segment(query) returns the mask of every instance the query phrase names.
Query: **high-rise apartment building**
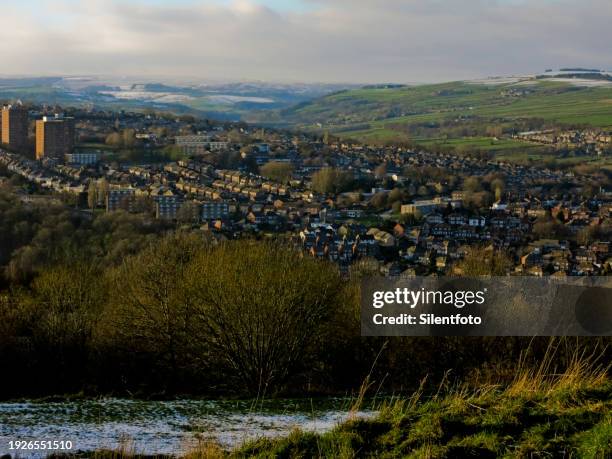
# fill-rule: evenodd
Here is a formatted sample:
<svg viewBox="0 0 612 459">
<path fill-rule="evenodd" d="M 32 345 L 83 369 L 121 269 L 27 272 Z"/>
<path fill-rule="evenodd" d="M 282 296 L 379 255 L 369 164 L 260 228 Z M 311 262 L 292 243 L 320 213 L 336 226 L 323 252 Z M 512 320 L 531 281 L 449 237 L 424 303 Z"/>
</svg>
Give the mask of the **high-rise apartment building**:
<svg viewBox="0 0 612 459">
<path fill-rule="evenodd" d="M 42 120 L 36 120 L 36 158 L 40 160 L 44 158 L 52 158 L 60 160 L 64 160 L 64 155 L 71 153 L 74 147 L 75 131 L 75 125 L 74 118 L 64 117 L 56 114 L 54 117 L 45 116 Z"/>
<path fill-rule="evenodd" d="M 29 125 L 28 114 L 28 110 L 24 107 L 20 105 L 7 105 L 2 108 L 2 143 L 12 149 L 21 150 L 27 147 L 28 141 L 28 131 Z"/>
</svg>

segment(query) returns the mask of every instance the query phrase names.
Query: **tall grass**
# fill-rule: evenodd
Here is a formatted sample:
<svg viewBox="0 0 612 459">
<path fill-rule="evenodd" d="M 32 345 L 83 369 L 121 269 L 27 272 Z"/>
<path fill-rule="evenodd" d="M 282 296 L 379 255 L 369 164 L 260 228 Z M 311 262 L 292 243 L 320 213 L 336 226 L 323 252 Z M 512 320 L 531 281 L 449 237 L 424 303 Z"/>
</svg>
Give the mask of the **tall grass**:
<svg viewBox="0 0 612 459">
<path fill-rule="evenodd" d="M 571 352 L 569 358 L 561 372 L 558 371 L 559 362 L 557 357 L 561 348 L 571 345 L 567 338 L 551 338 L 548 345 L 544 356 L 539 364 L 534 366 L 527 363 L 527 358 L 530 348 L 521 353 L 512 383 L 506 389 L 506 394 L 511 395 L 522 395 L 538 393 L 547 394 L 558 391 L 575 391 L 585 388 L 598 386 L 604 383 L 608 377 L 611 363 L 603 363 L 606 349 L 596 349 L 589 352 L 585 349 L 578 347 Z"/>
<path fill-rule="evenodd" d="M 356 398 L 349 410 L 348 419 L 354 419 L 361 408 L 368 392 L 374 383 L 372 377 L 377 363 L 380 357 L 386 348 L 388 344 L 388 340 L 384 342 L 376 356 L 369 372 L 364 379 L 357 394 Z M 382 382 L 378 385 L 379 389 L 381 388 Z M 376 393 L 374 397 L 376 397 Z"/>
<path fill-rule="evenodd" d="M 426 377 L 422 380 L 419 388 L 410 396 L 396 396 L 383 400 L 377 407 L 379 413 L 375 418 L 359 419 L 356 411 L 362 407 L 368 391 L 375 386 L 371 371 L 365 379 L 346 421 L 330 432 L 319 435 L 295 432 L 288 437 L 249 443 L 232 453 L 233 457 L 348 457 L 421 457 L 425 458 L 480 457 L 586 457 L 599 458 L 612 457 L 612 384 L 609 378 L 610 365 L 604 361 L 605 348 L 590 352 L 566 339 L 550 339 L 544 357 L 530 364 L 531 349 L 527 348 L 516 363 L 513 377 L 509 384 L 503 375 L 496 381 L 475 387 L 450 381 L 447 373 L 435 392 L 426 392 Z"/>
<path fill-rule="evenodd" d="M 590 353 L 579 346 L 572 348 L 572 341 L 565 339 L 551 339 L 543 358 L 530 364 L 530 348 L 526 349 L 517 362 L 512 380 L 508 383 L 494 382 L 475 387 L 450 381 L 447 374 L 435 391 L 427 392 L 427 377 L 422 378 L 419 388 L 411 395 L 386 398 L 376 405 L 377 416 L 361 420 L 359 413 L 376 383 L 372 378 L 376 362 L 384 350 L 383 346 L 349 410 L 346 421 L 327 433 L 317 434 L 296 430 L 287 436 L 275 439 L 262 438 L 248 442 L 233 451 L 226 451 L 213 442 L 202 442 L 182 457 L 189 459 L 209 459 L 254 457 L 263 458 L 283 457 L 291 458 L 418 457 L 426 458 L 481 457 L 578 457 L 599 458 L 612 457 L 612 383 L 609 377 L 610 363 L 604 361 L 605 347 Z M 102 453 L 92 456 L 101 459 L 134 459 L 139 456 L 129 449 Z"/>
</svg>

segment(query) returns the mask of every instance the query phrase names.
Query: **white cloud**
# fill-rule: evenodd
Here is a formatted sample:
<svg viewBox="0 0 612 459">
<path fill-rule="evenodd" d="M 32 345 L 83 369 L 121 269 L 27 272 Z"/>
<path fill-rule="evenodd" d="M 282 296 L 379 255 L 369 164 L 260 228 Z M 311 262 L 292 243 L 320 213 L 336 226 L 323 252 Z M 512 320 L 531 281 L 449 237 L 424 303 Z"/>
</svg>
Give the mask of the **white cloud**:
<svg viewBox="0 0 612 459">
<path fill-rule="evenodd" d="M 609 0 L 536 0 L 530 1 L 454 0 L 310 0 L 312 8 L 279 12 L 247 0 L 239 0 L 225 4 L 204 1 L 174 4 L 97 0 L 36 1 L 36 12 L 31 4 L 3 6 L 3 26 L 0 30 L 0 55 L 4 57 L 2 74 L 70 74 L 163 75 L 178 77 L 319 81 L 394 81 L 398 82 L 457 79 L 493 75 L 536 72 L 548 67 L 575 65 L 611 68 L 612 4 Z"/>
</svg>

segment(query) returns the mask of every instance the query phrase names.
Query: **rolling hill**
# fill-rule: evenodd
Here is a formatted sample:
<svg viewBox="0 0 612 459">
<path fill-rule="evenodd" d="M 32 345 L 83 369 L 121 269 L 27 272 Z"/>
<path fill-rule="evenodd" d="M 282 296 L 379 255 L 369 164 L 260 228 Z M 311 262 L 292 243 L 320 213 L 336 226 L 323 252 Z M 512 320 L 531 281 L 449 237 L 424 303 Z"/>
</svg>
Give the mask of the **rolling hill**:
<svg viewBox="0 0 612 459">
<path fill-rule="evenodd" d="M 241 120 L 254 113 L 283 109 L 352 86 L 332 84 L 292 84 L 257 82 L 211 83 L 196 81 L 176 81 L 170 80 L 163 83 L 145 78 L 129 78 L 93 76 L 60 77 L 22 77 L 0 78 L 0 102 L 11 102 L 19 99 L 24 102 L 66 106 L 87 106 L 100 109 L 129 110 L 153 109 L 178 113 L 187 113 L 220 120 Z"/>
<path fill-rule="evenodd" d="M 280 118 L 299 128 L 330 132 L 344 138 L 351 138 L 366 141 L 397 141 L 408 140 L 424 143 L 438 140 L 474 138 L 481 142 L 494 137 L 495 128 L 533 129 L 548 126 L 589 126 L 612 130 L 612 83 L 607 75 L 587 78 L 543 75 L 538 77 L 498 78 L 475 81 L 463 81 L 415 86 L 368 88 L 342 91 L 280 111 Z M 489 132 L 478 132 L 487 127 Z"/>
</svg>

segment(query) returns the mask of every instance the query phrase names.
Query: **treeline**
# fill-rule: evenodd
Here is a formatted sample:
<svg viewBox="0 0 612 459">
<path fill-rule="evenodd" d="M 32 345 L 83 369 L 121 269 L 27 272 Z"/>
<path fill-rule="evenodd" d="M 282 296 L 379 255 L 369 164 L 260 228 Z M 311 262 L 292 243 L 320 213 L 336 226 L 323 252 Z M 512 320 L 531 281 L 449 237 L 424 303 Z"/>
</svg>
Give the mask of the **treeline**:
<svg viewBox="0 0 612 459">
<path fill-rule="evenodd" d="M 6 398 L 72 393 L 153 396 L 191 395 L 257 395 L 334 393 L 343 394 L 357 389 L 377 361 L 370 378 L 382 391 L 397 392 L 414 389 L 426 374 L 431 381 L 439 381 L 450 367 L 454 369 L 450 377 L 480 381 L 506 374 L 530 341 L 518 338 L 361 338 L 359 320 L 359 268 L 350 279 L 341 277 L 335 265 L 312 258 L 286 244 L 248 240 L 216 242 L 201 232 L 164 227 L 143 217 L 118 213 L 88 217 L 59 206 L 24 204 L 12 194 L 0 196 L 0 231 L 4 285 L 0 290 L 0 396 Z M 534 360 L 545 350 L 545 340 L 531 343 Z M 583 344 L 594 344 L 600 340 L 580 339 Z"/>
<path fill-rule="evenodd" d="M 269 394 L 295 383 L 301 388 L 318 380 L 317 387 L 334 388 L 334 372 L 341 370 L 334 362 L 342 352 L 350 357 L 349 343 L 358 335 L 354 308 L 356 291 L 340 279 L 339 273 L 331 265 L 303 257 L 298 251 L 275 244 L 244 240 L 216 245 L 207 243 L 195 235 L 177 233 L 163 237 L 115 266 L 104 267 L 94 260 L 67 260 L 41 269 L 28 285 L 12 285 L 0 298 L 0 363 L 6 372 L 1 384 L 4 396 L 85 392 L 160 393 L 228 393 Z"/>
<path fill-rule="evenodd" d="M 12 191 L 10 186 L 0 187 L 0 288 L 6 288 L 12 285 L 27 285 L 39 274 L 50 266 L 69 261 L 94 261 L 101 267 L 113 266 L 121 262 L 127 255 L 134 254 L 172 227 L 163 222 L 138 215 L 133 215 L 122 212 L 94 216 L 90 213 L 70 208 L 63 204 L 55 202 L 50 195 L 38 195 L 33 202 L 22 202 L 20 196 Z"/>
<path fill-rule="evenodd" d="M 443 120 L 422 122 L 407 124 L 388 123 L 385 127 L 405 133 L 411 137 L 416 138 L 427 138 L 446 137 L 450 138 L 473 137 L 499 137 L 503 135 L 510 135 L 525 131 L 538 130 L 556 127 L 542 118 L 526 118 L 514 120 L 512 122 L 502 119 L 490 119 L 472 115 L 458 118 L 453 116 Z"/>
</svg>

